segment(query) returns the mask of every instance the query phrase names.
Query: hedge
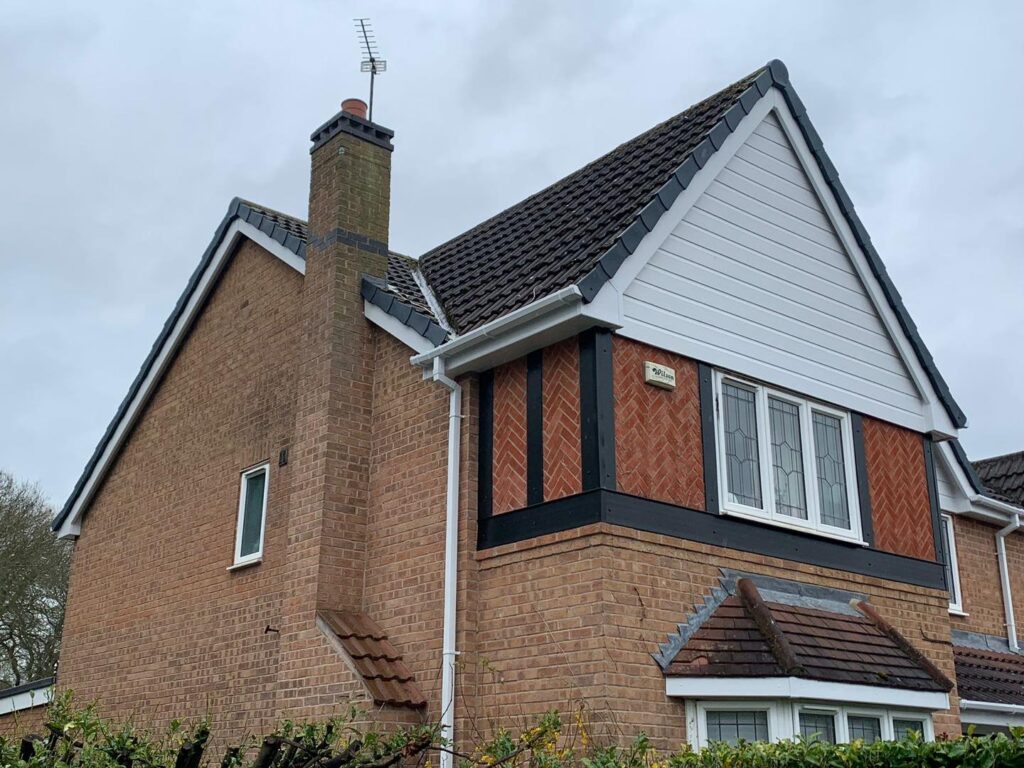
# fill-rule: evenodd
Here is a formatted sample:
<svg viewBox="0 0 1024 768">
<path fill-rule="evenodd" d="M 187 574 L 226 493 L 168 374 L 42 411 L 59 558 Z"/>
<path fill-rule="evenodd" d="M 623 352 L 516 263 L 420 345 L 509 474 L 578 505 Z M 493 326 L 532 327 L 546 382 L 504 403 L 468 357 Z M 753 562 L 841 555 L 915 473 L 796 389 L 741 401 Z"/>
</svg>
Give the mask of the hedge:
<svg viewBox="0 0 1024 768">
<path fill-rule="evenodd" d="M 895 768 L 906 766 L 963 766 L 967 768 L 1024 768 L 1024 729 L 1013 729 L 1009 735 L 924 742 L 915 735 L 904 741 L 834 745 L 813 741 L 727 745 L 718 743 L 697 753 L 686 746 L 669 753 L 656 751 L 642 732 L 626 746 L 597 744 L 590 736 L 582 710 L 566 722 L 556 712 L 545 715 L 528 728 L 501 729 L 460 753 L 441 740 L 436 724 L 386 731 L 359 726 L 367 716 L 353 709 L 345 716 L 318 723 L 283 722 L 273 733 L 216 750 L 208 749 L 212 737 L 209 721 L 172 722 L 164 732 L 153 733 L 134 727 L 130 722 L 114 723 L 98 717 L 94 707 L 75 708 L 67 695 L 52 703 L 44 733 L 18 739 L 0 737 L 0 768 L 319 768 L 391 768 L 395 766 L 434 768 L 441 753 L 450 752 L 459 768 Z"/>
</svg>

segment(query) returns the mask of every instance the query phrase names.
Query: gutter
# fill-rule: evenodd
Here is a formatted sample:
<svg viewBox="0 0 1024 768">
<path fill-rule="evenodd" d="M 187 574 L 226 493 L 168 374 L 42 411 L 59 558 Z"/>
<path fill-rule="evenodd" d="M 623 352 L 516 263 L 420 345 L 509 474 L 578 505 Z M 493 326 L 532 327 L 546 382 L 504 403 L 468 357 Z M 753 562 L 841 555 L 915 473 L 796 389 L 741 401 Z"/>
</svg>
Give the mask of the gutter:
<svg viewBox="0 0 1024 768">
<path fill-rule="evenodd" d="M 961 699 L 960 704 L 960 710 L 971 710 L 1024 715 L 1024 705 L 1017 705 L 1001 703 L 970 700 Z"/>
<path fill-rule="evenodd" d="M 1018 514 L 1014 514 L 1009 524 L 997 532 L 995 536 L 998 563 L 1008 643 L 1010 650 L 1015 653 L 1019 653 L 1020 649 L 1017 638 L 1009 570 L 1006 553 L 1005 538 L 1020 527 L 1020 518 Z"/>
<path fill-rule="evenodd" d="M 458 564 L 459 486 L 462 386 L 445 374 L 444 358 L 435 356 L 429 378 L 449 391 L 449 415 L 448 438 L 443 606 L 442 657 L 442 678 L 440 712 L 441 736 L 451 744 L 453 740 L 455 697 L 455 668 L 458 652 L 456 648 L 457 588 Z M 452 768 L 452 752 L 442 750 L 440 758 L 440 768 Z"/>
</svg>

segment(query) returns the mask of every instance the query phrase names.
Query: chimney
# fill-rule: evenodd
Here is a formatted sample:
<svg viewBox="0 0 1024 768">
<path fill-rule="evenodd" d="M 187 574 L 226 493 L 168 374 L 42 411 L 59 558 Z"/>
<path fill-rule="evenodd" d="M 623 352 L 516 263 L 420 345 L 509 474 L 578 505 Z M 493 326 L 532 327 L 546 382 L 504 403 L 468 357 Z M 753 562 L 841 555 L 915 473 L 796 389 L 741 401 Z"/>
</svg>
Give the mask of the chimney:
<svg viewBox="0 0 1024 768">
<path fill-rule="evenodd" d="M 368 110 L 368 106 L 363 100 L 356 98 L 350 98 L 344 100 L 341 104 L 341 108 L 343 112 L 353 115 L 366 121 Z"/>
<path fill-rule="evenodd" d="M 370 460 L 374 336 L 363 314 L 362 276 L 385 277 L 387 264 L 392 143 L 393 132 L 360 116 L 366 105 L 355 99 L 344 101 L 342 110 L 313 132 L 306 260 L 302 291 L 302 346 L 297 352 L 296 410 L 292 457 L 287 469 L 278 474 L 289 489 L 285 566 L 281 587 L 280 708 L 283 717 L 301 704 L 302 695 L 338 671 L 318 669 L 310 660 L 337 661 L 319 651 L 324 641 L 315 625 L 316 610 L 362 610 L 366 551 L 369 466 Z"/>
</svg>

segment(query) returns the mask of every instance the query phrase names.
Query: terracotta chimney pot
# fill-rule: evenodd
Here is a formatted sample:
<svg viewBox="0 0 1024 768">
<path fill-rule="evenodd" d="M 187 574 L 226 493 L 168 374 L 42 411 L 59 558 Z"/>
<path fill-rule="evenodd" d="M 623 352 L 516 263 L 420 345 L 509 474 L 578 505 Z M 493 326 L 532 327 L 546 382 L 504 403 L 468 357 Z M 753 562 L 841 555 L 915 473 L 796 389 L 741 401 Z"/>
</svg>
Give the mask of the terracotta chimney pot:
<svg viewBox="0 0 1024 768">
<path fill-rule="evenodd" d="M 341 104 L 342 111 L 365 120 L 367 118 L 368 108 L 366 102 L 357 98 L 350 98 L 344 100 Z"/>
</svg>

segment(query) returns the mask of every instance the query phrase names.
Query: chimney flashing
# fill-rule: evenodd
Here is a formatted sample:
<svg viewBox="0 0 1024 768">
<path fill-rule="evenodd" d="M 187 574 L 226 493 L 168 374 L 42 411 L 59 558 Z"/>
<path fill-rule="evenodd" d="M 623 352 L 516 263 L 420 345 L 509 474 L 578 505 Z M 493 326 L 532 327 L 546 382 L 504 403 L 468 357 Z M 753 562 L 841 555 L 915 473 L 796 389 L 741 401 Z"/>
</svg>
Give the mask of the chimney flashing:
<svg viewBox="0 0 1024 768">
<path fill-rule="evenodd" d="M 315 130 L 309 138 L 314 143 L 310 150 L 311 154 L 340 133 L 346 133 L 363 139 L 375 145 L 390 151 L 394 149 L 391 139 L 394 135 L 394 131 L 344 111 L 339 111 L 336 115 Z"/>
</svg>

